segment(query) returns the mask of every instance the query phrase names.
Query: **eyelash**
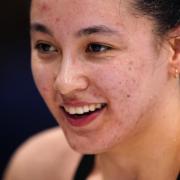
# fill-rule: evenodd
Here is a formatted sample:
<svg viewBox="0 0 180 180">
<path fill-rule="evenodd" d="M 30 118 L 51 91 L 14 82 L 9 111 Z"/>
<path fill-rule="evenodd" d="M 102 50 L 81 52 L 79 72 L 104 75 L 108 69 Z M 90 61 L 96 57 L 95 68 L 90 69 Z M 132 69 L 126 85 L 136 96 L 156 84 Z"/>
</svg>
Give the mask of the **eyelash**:
<svg viewBox="0 0 180 180">
<path fill-rule="evenodd" d="M 46 54 L 53 53 L 59 51 L 55 48 L 56 47 L 50 44 L 41 42 L 42 43 L 38 43 L 35 45 L 35 49 L 36 49 L 41 53 Z"/>
<path fill-rule="evenodd" d="M 91 54 L 97 54 L 106 53 L 108 51 L 113 49 L 110 45 L 106 45 L 101 43 L 96 42 L 94 43 L 89 43 L 86 48 L 85 51 L 86 53 Z M 36 48 L 38 52 L 42 54 L 48 54 L 57 53 L 58 51 L 58 49 L 54 46 L 49 43 L 44 42 L 40 42 L 35 45 L 35 50 Z"/>
<path fill-rule="evenodd" d="M 88 53 L 103 53 L 109 50 L 112 50 L 112 47 L 111 46 L 99 43 L 91 43 L 87 46 L 86 51 Z"/>
</svg>

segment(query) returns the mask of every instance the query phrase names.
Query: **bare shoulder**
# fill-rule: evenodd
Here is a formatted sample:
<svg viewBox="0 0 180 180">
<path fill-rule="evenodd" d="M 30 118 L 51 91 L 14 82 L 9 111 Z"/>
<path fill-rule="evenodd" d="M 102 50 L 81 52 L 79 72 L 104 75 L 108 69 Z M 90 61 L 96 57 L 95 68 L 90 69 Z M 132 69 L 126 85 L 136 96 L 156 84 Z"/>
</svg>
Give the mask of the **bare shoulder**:
<svg viewBox="0 0 180 180">
<path fill-rule="evenodd" d="M 61 129 L 59 128 L 52 128 L 54 129 L 47 130 L 36 135 L 31 138 L 24 143 L 17 151 L 13 157 L 6 172 L 5 180 L 25 180 L 23 179 L 30 180 L 52 180 L 50 179 L 56 180 L 71 179 L 81 156 L 80 154 L 72 150 L 68 144 Z"/>
</svg>

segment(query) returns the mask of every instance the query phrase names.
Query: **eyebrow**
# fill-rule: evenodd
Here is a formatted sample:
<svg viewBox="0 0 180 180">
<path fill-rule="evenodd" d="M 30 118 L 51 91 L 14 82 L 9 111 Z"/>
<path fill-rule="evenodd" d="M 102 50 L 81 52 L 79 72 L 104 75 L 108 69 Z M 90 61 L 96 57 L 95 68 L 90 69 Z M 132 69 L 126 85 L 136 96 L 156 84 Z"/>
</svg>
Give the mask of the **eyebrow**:
<svg viewBox="0 0 180 180">
<path fill-rule="evenodd" d="M 118 31 L 112 29 L 104 25 L 93 25 L 95 26 L 91 26 L 86 28 L 80 29 L 76 34 L 75 32 L 75 36 L 79 37 L 82 36 L 86 36 L 94 34 L 103 34 L 110 35 L 119 34 Z M 53 34 L 51 30 L 47 27 L 44 25 L 40 23 L 35 23 L 37 22 L 33 23 L 32 23 L 30 27 L 31 32 L 33 32 L 33 31 L 42 33 L 47 34 L 51 36 L 53 36 Z"/>
<path fill-rule="evenodd" d="M 31 32 L 35 31 L 33 32 L 38 32 L 50 35 L 51 36 L 53 36 L 53 33 L 49 30 L 51 29 L 47 29 L 49 28 L 44 25 L 39 23 L 32 23 L 30 26 L 30 28 Z"/>
<path fill-rule="evenodd" d="M 76 36 L 86 36 L 94 34 L 105 34 L 109 35 L 118 34 L 118 31 L 116 31 L 112 29 L 111 29 L 108 27 L 104 25 L 97 25 L 89 27 L 79 30 L 76 34 Z"/>
</svg>

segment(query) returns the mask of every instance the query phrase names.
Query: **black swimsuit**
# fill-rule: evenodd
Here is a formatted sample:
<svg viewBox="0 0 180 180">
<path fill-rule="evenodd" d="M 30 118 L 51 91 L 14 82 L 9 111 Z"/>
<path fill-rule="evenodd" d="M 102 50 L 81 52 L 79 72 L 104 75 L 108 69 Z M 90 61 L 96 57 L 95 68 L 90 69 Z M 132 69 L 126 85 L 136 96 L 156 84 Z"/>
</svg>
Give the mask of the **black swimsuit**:
<svg viewBox="0 0 180 180">
<path fill-rule="evenodd" d="M 86 180 L 86 179 L 89 175 L 93 169 L 94 165 L 94 161 L 95 157 L 94 155 L 84 155 L 81 160 L 76 172 L 73 180 Z"/>
<path fill-rule="evenodd" d="M 95 156 L 93 155 L 84 155 L 81 160 L 76 172 L 73 180 L 86 180 L 86 179 L 89 175 L 93 169 L 94 165 Z M 177 178 L 177 180 L 180 180 L 180 174 Z"/>
</svg>

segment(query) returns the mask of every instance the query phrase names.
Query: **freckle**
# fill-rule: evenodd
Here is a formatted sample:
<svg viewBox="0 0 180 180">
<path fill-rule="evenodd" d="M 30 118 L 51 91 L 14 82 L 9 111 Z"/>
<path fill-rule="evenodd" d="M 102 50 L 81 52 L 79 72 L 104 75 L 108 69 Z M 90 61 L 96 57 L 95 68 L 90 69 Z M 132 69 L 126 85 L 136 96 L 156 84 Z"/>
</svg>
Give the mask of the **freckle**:
<svg viewBox="0 0 180 180">
<path fill-rule="evenodd" d="M 99 97 L 100 95 L 96 92 L 94 92 L 93 95 L 95 97 Z"/>
<path fill-rule="evenodd" d="M 129 98 L 132 96 L 129 94 L 128 93 L 126 97 Z"/>
<path fill-rule="evenodd" d="M 131 61 L 130 60 L 129 65 L 133 65 L 133 61 Z"/>
<path fill-rule="evenodd" d="M 55 20 L 56 24 L 57 23 L 61 20 L 60 19 L 58 16 Z"/>
<path fill-rule="evenodd" d="M 49 9 L 48 5 L 44 3 L 41 7 L 42 12 L 43 11 L 45 11 L 49 10 Z"/>
</svg>

